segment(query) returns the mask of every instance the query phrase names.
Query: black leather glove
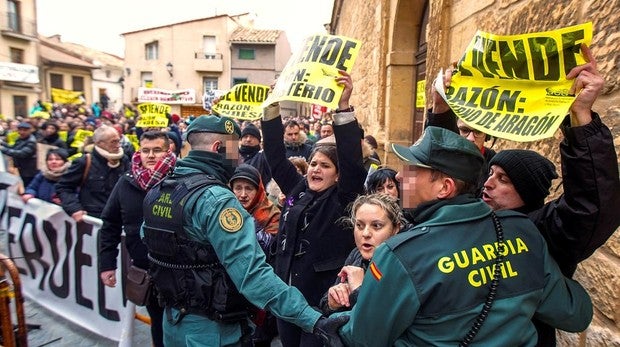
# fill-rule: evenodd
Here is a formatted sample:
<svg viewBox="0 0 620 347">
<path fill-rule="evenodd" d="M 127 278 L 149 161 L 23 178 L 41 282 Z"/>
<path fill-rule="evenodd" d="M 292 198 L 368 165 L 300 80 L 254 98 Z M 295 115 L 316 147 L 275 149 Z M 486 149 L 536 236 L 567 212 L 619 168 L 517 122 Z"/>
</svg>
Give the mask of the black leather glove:
<svg viewBox="0 0 620 347">
<path fill-rule="evenodd" d="M 345 324 L 349 321 L 349 315 L 343 315 L 336 317 L 321 317 L 317 322 L 314 327 L 313 333 L 321 338 L 324 342 L 324 346 L 335 347 L 344 347 L 339 335 L 338 336 L 338 331 L 341 326 Z"/>
</svg>

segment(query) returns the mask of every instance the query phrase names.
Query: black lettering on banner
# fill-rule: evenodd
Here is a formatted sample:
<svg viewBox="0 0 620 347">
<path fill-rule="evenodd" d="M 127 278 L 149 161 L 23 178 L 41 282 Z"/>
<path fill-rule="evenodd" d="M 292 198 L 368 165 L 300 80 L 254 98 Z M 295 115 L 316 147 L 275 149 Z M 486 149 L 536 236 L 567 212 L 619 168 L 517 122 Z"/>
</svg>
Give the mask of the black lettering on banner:
<svg viewBox="0 0 620 347">
<path fill-rule="evenodd" d="M 69 295 L 70 282 L 69 267 L 70 264 L 66 256 L 61 263 L 58 248 L 53 245 L 58 244 L 58 232 L 49 221 L 43 219 L 43 230 L 49 241 L 52 257 L 53 263 L 51 273 L 48 279 L 48 284 L 53 294 L 60 298 L 67 298 Z M 65 239 L 62 241 L 67 245 L 72 245 L 73 243 L 71 231 L 72 225 L 69 221 L 65 221 Z M 60 285 L 56 285 L 54 274 L 58 271 L 62 273 Z"/>
<path fill-rule="evenodd" d="M 529 116 L 514 114 L 504 114 L 498 124 L 493 129 L 494 131 L 523 136 L 536 136 L 548 132 L 559 117 L 558 115 L 553 116 L 549 114 L 545 116 Z"/>
<path fill-rule="evenodd" d="M 329 88 L 326 88 L 322 86 L 315 86 L 307 83 L 299 82 L 295 82 L 291 84 L 291 85 L 287 93 L 290 96 L 300 97 L 307 98 L 311 98 L 317 100 L 321 100 L 328 103 L 334 100 L 335 95 L 335 91 Z"/>
<path fill-rule="evenodd" d="M 493 75 L 487 71 L 483 61 L 484 61 L 484 55 L 486 48 L 486 39 L 482 37 L 475 37 L 479 41 L 473 46 L 478 47 L 483 47 L 482 51 L 477 49 L 472 49 L 471 54 L 472 52 L 472 66 L 481 73 L 483 77 L 491 78 Z"/>
<path fill-rule="evenodd" d="M 236 88 L 235 93 L 235 100 L 242 102 L 255 102 L 253 103 L 261 102 L 265 100 L 267 94 L 267 90 L 266 88 L 253 85 L 243 85 Z"/>
<path fill-rule="evenodd" d="M 83 296 L 82 282 L 82 273 L 81 268 L 84 266 L 92 266 L 92 259 L 90 255 L 82 252 L 84 244 L 84 236 L 92 236 L 92 225 L 80 222 L 76 223 L 77 229 L 77 237 L 74 256 L 75 279 L 76 285 L 75 291 L 76 299 L 76 303 L 93 310 L 93 304 L 91 300 Z"/>
<path fill-rule="evenodd" d="M 567 33 L 562 33 L 562 52 L 564 63 L 565 74 L 569 73 L 571 69 L 577 66 L 576 56 L 580 53 L 580 43 L 585 39 L 585 33 L 583 29 L 580 29 L 575 31 Z"/>
<path fill-rule="evenodd" d="M 23 251 L 23 255 L 32 279 L 37 279 L 37 268 L 34 264 L 36 261 L 43 269 L 43 274 L 45 275 L 49 272 L 50 264 L 46 261 L 42 259 L 44 248 L 42 243 L 36 231 L 36 217 L 26 212 L 22 226 L 22 231 L 19 240 L 20 247 Z M 26 235 L 32 237 L 32 242 L 34 246 L 34 250 L 28 251 L 25 242 Z M 44 276 L 41 276 L 38 286 L 39 290 L 44 290 Z M 25 232 L 29 229 L 29 233 Z M 20 209 L 20 216 L 22 211 Z"/>
<path fill-rule="evenodd" d="M 293 81 L 299 81 L 308 82 L 307 76 L 308 78 L 309 74 L 309 73 L 306 72 L 306 69 L 299 69 L 301 70 L 297 70 L 294 74 L 294 78 Z"/>
<path fill-rule="evenodd" d="M 498 41 L 499 49 L 499 54 L 501 58 L 503 70 L 506 75 L 511 78 L 527 80 L 529 79 L 528 60 L 525 47 L 523 40 L 506 41 Z"/>
<path fill-rule="evenodd" d="M 315 36 L 311 42 L 306 42 L 306 49 L 304 52 L 296 62 L 317 62 L 332 66 L 340 70 L 348 70 L 347 63 L 352 57 L 351 51 L 357 47 L 357 42 L 346 40 L 343 41 L 340 37 Z"/>
<path fill-rule="evenodd" d="M 484 127 L 488 129 L 490 129 L 492 125 L 501 114 L 502 113 L 492 112 L 486 112 L 484 115 L 476 124 Z"/>
<path fill-rule="evenodd" d="M 558 81 L 560 77 L 560 64 L 557 44 L 554 38 L 550 37 L 534 37 L 528 39 L 529 48 L 532 59 L 531 64 L 533 72 L 533 79 L 539 81 Z"/>
</svg>

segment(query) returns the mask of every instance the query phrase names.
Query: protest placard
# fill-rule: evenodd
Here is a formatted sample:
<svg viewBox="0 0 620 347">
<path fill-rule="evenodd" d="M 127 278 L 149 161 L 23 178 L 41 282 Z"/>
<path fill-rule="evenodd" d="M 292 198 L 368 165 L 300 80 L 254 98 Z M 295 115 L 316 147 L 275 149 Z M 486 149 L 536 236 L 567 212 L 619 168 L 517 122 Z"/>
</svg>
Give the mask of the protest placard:
<svg viewBox="0 0 620 347">
<path fill-rule="evenodd" d="M 576 96 L 569 93 L 573 82 L 565 77 L 573 67 L 586 63 L 580 48 L 582 44 L 589 45 L 592 38 L 592 22 L 551 31 L 507 36 L 500 36 L 478 31 L 475 35 L 453 73 L 451 85 L 444 90 L 442 71 L 435 82 L 435 87 L 458 117 L 471 127 L 495 137 L 524 142 L 539 140 L 553 136 L 566 115 Z"/>
<path fill-rule="evenodd" d="M 236 84 L 230 91 L 220 96 L 218 103 L 212 106 L 213 111 L 218 114 L 227 116 L 243 120 L 254 120 L 262 118 L 262 103 L 266 100 L 271 87 L 263 85 L 246 83 Z"/>
<path fill-rule="evenodd" d="M 143 103 L 136 106 L 140 114 L 140 117 L 136 124 L 136 127 L 150 128 L 153 127 L 162 128 L 168 126 L 168 121 L 167 114 L 171 114 L 171 106 L 169 105 L 158 103 Z"/>
<path fill-rule="evenodd" d="M 302 45 L 301 49 L 291 56 L 275 85 L 272 92 L 263 104 L 263 108 L 272 103 L 286 100 L 310 103 L 325 106 L 332 109 L 336 109 L 344 87 L 337 84 L 335 80 L 339 75 L 338 70 L 350 72 L 361 48 L 361 41 L 342 36 L 326 35 L 316 35 L 307 38 Z"/>
</svg>

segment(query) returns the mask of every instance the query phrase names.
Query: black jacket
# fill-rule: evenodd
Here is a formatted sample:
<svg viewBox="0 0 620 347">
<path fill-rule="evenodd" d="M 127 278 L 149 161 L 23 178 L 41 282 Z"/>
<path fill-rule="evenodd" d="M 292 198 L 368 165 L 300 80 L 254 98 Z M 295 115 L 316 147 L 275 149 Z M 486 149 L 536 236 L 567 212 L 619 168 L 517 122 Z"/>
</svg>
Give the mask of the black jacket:
<svg viewBox="0 0 620 347">
<path fill-rule="evenodd" d="M 59 148 L 67 149 L 68 147 L 66 142 L 61 139 L 60 138 L 58 134 L 55 134 L 45 137 L 38 141 L 41 142 L 39 143 L 55 146 Z"/>
<path fill-rule="evenodd" d="M 140 229 L 143 219 L 143 202 L 146 192 L 139 187 L 130 172 L 127 172 L 120 177 L 113 190 L 101 215 L 103 223 L 99 233 L 100 237 L 99 246 L 99 272 L 116 269 L 117 265 L 118 247 L 121 241 L 121 234 L 124 229 L 125 235 L 125 244 L 130 257 L 135 265 L 143 269 L 148 269 L 149 263 L 147 256 L 147 249 L 140 237 Z"/>
<path fill-rule="evenodd" d="M 346 208 L 363 190 L 366 173 L 362 163 L 361 142 L 359 136 L 359 127 L 357 121 L 333 127 L 337 141 L 339 177 L 337 184 L 319 194 L 308 189 L 306 179 L 297 172 L 295 167 L 285 156 L 286 151 L 282 139 L 283 127 L 280 117 L 270 121 L 262 122 L 264 150 L 275 181 L 287 197 L 281 216 L 277 239 L 274 243 L 275 259 L 275 272 L 284 281 L 298 288 L 305 297 L 310 305 L 316 306 L 325 292 L 332 284 L 350 251 L 355 247 L 352 230 L 341 225 L 337 220 L 346 214 Z"/>
<path fill-rule="evenodd" d="M 30 135 L 27 139 L 18 138 L 13 146 L 9 147 L 2 147 L 1 152 L 13 158 L 14 166 L 19 169 L 20 176 L 30 178 L 34 177 L 39 171 L 37 167 L 37 143 L 34 135 Z"/>
<path fill-rule="evenodd" d="M 115 168 L 108 167 L 107 159 L 102 156 L 95 150 L 90 154 L 91 158 L 91 165 L 86 179 L 83 185 L 81 184 L 86 164 L 86 154 L 79 158 L 74 160 L 68 170 L 60 179 L 56 185 L 56 191 L 62 202 L 62 207 L 69 216 L 80 210 L 85 210 L 90 216 L 99 217 L 104 208 L 109 197 L 115 185 L 122 174 L 130 168 L 130 163 L 126 156 L 123 156 L 119 166 Z"/>
</svg>

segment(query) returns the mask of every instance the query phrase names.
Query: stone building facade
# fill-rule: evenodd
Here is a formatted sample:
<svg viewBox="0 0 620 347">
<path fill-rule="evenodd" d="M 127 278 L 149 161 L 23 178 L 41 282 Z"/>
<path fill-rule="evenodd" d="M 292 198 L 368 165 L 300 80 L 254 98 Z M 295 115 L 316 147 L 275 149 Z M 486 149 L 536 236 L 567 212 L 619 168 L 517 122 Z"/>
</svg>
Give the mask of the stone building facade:
<svg viewBox="0 0 620 347">
<path fill-rule="evenodd" d="M 599 71 L 605 79 L 604 91 L 594 106 L 614 135 L 617 153 L 620 145 L 620 0 L 581 1 L 575 0 L 560 0 L 553 2 L 534 0 L 377 0 L 361 1 L 353 0 L 334 0 L 329 33 L 360 39 L 364 42 L 352 73 L 355 84 L 352 103 L 368 134 L 377 137 L 383 162 L 394 167 L 399 163 L 389 149 L 388 143 L 411 145 L 422 132 L 425 111 L 420 99 L 425 94 L 428 106 L 428 86 L 439 70 L 460 58 L 477 30 L 503 35 L 551 30 L 592 21 L 593 25 L 593 38 L 591 47 L 597 59 Z M 580 265 L 575 276 L 588 290 L 596 307 L 593 322 L 585 332 L 578 334 L 559 333 L 559 346 L 620 346 L 620 233 L 616 232 L 604 246 Z M 501 140 L 494 143 L 494 149 L 519 148 L 535 150 L 549 158 L 560 168 L 559 147 L 562 136 L 558 129 L 554 137 L 542 141 L 523 143 Z M 552 199 L 562 193 L 561 178 L 554 182 Z"/>
</svg>

